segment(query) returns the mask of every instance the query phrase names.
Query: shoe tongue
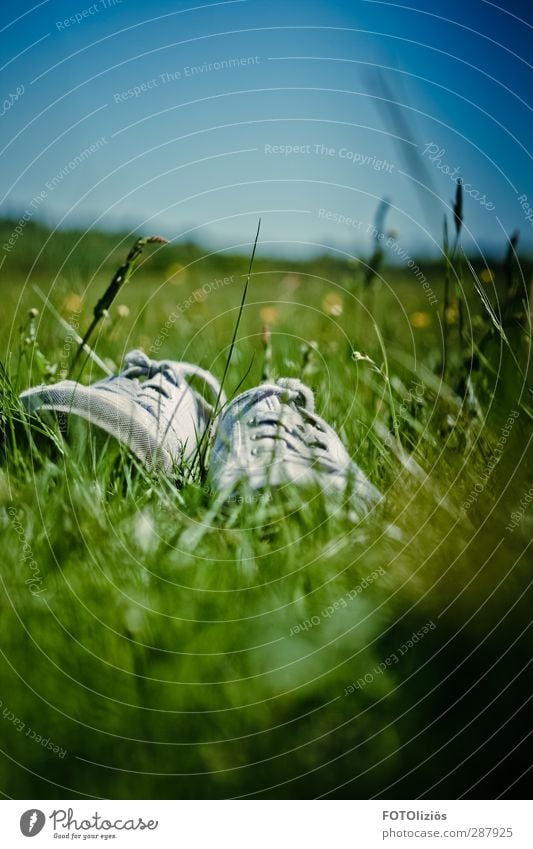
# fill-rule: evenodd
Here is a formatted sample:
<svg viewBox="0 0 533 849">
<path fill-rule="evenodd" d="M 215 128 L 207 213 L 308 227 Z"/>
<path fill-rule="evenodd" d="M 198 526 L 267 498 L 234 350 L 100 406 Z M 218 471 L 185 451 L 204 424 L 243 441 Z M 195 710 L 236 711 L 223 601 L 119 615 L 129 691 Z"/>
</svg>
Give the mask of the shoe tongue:
<svg viewBox="0 0 533 849">
<path fill-rule="evenodd" d="M 277 382 L 278 386 L 286 390 L 289 396 L 289 400 L 293 400 L 310 412 L 314 412 L 314 398 L 312 390 L 296 378 L 280 378 Z"/>
<path fill-rule="evenodd" d="M 170 374 L 171 370 L 164 361 L 160 362 L 151 359 L 141 350 L 136 349 L 127 353 L 124 359 L 125 370 L 129 372 L 128 377 L 144 375 L 148 379 L 163 372 Z"/>
<path fill-rule="evenodd" d="M 149 371 L 154 364 L 154 362 L 142 351 L 138 349 L 134 349 L 126 354 L 124 361 L 126 368 L 134 366 L 141 368 L 144 370 Z"/>
</svg>

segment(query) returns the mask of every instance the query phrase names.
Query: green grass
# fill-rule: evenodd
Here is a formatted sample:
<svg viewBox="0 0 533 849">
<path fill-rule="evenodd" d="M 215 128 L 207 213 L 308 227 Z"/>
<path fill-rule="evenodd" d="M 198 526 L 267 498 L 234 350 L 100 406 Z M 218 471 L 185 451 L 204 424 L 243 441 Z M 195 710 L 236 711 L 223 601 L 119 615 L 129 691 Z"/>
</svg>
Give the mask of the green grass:
<svg viewBox="0 0 533 849">
<path fill-rule="evenodd" d="M 528 335 L 510 315 L 506 331 L 512 350 L 502 343 L 472 284 L 464 280 L 467 315 L 483 348 L 469 382 L 457 352 L 457 326 L 450 324 L 447 384 L 442 383 L 439 317 L 409 273 L 392 267 L 366 290 L 362 268 L 325 256 L 299 265 L 257 257 L 225 387 L 231 393 L 250 369 L 243 388 L 259 383 L 263 367 L 262 324 L 271 321 L 273 375 L 302 376 L 315 389 L 318 411 L 338 430 L 357 462 L 386 495 L 384 507 L 360 525 L 345 507 L 331 514 L 320 496 L 308 500 L 294 491 L 265 514 L 264 505 L 244 503 L 216 513 L 209 488 L 151 478 L 115 449 L 75 438 L 68 444 L 45 427 L 28 429 L 15 397 L 21 388 L 57 376 L 74 354 L 63 331 L 30 287 L 37 282 L 66 319 L 76 317 L 85 331 L 94 305 L 133 241 L 119 237 L 86 237 L 58 274 L 77 234 L 59 234 L 34 266 L 15 252 L 3 267 L 3 448 L 0 475 L 0 526 L 2 537 L 0 644 L 0 790 L 17 798 L 106 797 L 146 798 L 380 796 L 393 798 L 519 795 L 530 762 L 525 737 L 530 728 L 530 567 L 531 511 L 511 531 L 507 527 L 531 481 L 531 399 L 515 361 L 525 374 L 529 359 Z M 157 249 L 127 284 L 93 341 L 100 356 L 116 366 L 129 348 L 157 346 L 153 356 L 196 361 L 221 378 L 238 312 L 248 260 L 245 256 L 206 256 L 194 245 Z M 36 257 L 47 232 L 25 232 L 26 259 Z M 428 264 L 427 273 L 442 305 L 444 270 Z M 487 286 L 488 297 L 505 299 L 505 279 L 497 267 L 495 287 Z M 400 657 L 400 647 L 428 622 L 436 625 Z M 518 414 L 502 447 L 502 429 L 514 409 Z M 382 371 L 352 357 L 354 349 L 370 356 Z M 499 460 L 484 483 L 484 471 L 500 445 Z M 87 365 L 83 380 L 101 378 L 96 366 Z M 202 301 L 190 297 L 204 283 L 211 287 Z M 350 685 L 367 675 L 367 683 L 349 693 Z M 397 654 L 382 674 L 371 671 Z M 233 275 L 231 282 L 215 287 L 211 281 Z M 27 310 L 40 309 L 31 328 Z M 367 310 L 373 309 L 383 347 Z"/>
</svg>

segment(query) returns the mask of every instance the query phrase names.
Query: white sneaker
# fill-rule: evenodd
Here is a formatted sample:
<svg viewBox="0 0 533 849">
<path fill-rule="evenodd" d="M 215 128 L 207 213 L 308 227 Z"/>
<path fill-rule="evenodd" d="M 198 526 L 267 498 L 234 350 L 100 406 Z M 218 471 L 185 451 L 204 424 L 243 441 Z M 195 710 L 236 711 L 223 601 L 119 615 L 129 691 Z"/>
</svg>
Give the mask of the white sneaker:
<svg viewBox="0 0 533 849">
<path fill-rule="evenodd" d="M 177 465 L 192 459 L 213 412 L 213 405 L 208 403 L 186 380 L 194 375 L 202 380 L 212 395 L 214 404 L 219 395 L 221 386 L 210 373 L 192 364 L 167 360 L 159 361 L 151 360 L 142 351 L 134 350 L 126 354 L 124 372 L 87 386 L 68 379 L 53 385 L 42 385 L 24 391 L 19 398 L 29 413 L 45 410 L 82 418 L 114 437 L 128 448 L 144 465 L 153 469 L 162 468 L 169 472 Z M 225 402 L 224 393 L 220 393 L 220 404 Z"/>
<path fill-rule="evenodd" d="M 221 414 L 209 463 L 209 473 L 214 487 L 223 493 L 232 493 L 241 483 L 255 490 L 294 484 L 301 486 L 317 486 L 328 495 L 336 494 L 344 496 L 360 519 L 381 499 L 381 495 L 350 457 L 334 430 L 314 412 L 313 392 L 297 379 L 286 378 L 245 391 L 231 402 Z"/>
</svg>

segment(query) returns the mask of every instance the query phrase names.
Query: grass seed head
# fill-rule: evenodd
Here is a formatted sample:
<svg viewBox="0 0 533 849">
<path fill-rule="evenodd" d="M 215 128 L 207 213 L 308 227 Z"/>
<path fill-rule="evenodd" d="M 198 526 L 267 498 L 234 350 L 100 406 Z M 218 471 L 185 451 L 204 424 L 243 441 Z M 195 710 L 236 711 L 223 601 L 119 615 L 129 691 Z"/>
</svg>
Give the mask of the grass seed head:
<svg viewBox="0 0 533 849">
<path fill-rule="evenodd" d="M 463 217 L 463 187 L 461 178 L 458 178 L 455 199 L 453 206 L 454 219 L 456 234 L 458 238 L 462 229 Z"/>
</svg>

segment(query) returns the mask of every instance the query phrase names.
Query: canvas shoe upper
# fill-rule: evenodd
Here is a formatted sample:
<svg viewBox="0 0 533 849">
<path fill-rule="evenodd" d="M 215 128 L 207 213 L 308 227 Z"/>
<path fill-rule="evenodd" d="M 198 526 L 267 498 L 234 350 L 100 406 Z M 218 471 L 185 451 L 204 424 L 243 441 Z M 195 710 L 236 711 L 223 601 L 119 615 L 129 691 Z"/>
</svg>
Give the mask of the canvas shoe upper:
<svg viewBox="0 0 533 849">
<path fill-rule="evenodd" d="M 189 363 L 167 360 L 153 361 L 138 349 L 126 354 L 123 372 L 88 386 L 67 379 L 53 385 L 41 385 L 24 391 L 20 397 L 27 411 L 33 413 L 45 410 L 68 416 L 78 416 L 109 434 L 128 447 L 145 466 L 170 471 L 177 464 L 191 460 L 202 436 L 212 417 L 213 407 L 187 380 L 194 376 L 201 379 L 215 402 L 218 397 L 223 404 L 225 399 L 218 382 L 208 371 Z"/>
<path fill-rule="evenodd" d="M 221 414 L 209 463 L 209 473 L 215 487 L 223 492 L 232 492 L 241 482 L 253 489 L 284 486 L 290 484 L 318 486 L 328 494 L 343 494 L 349 500 L 359 516 L 364 515 L 381 499 L 381 495 L 350 457 L 335 431 L 315 412 L 313 392 L 298 379 L 285 378 L 246 391 L 234 399 Z"/>
</svg>

